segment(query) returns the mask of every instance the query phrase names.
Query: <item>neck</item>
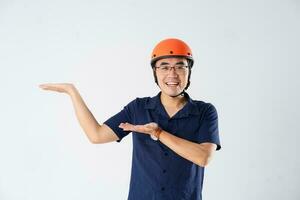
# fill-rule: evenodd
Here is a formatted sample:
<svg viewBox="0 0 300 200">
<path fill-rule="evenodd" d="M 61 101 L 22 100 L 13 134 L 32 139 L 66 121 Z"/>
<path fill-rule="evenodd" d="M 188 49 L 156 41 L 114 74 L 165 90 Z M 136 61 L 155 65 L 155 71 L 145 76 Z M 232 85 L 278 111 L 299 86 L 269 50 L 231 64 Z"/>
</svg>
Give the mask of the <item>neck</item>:
<svg viewBox="0 0 300 200">
<path fill-rule="evenodd" d="M 185 104 L 186 100 L 184 96 L 182 95 L 176 96 L 178 97 L 173 97 L 169 96 L 162 92 L 161 93 L 160 98 L 163 105 L 167 107 L 180 108 Z"/>
</svg>

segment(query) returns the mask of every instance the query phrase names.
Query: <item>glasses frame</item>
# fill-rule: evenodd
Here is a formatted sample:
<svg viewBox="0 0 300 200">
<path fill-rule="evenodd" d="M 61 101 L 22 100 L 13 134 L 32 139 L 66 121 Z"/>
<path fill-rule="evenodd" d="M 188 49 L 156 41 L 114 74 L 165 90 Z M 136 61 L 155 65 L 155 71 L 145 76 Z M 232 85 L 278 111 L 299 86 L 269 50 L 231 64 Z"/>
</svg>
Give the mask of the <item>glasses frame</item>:
<svg viewBox="0 0 300 200">
<path fill-rule="evenodd" d="M 178 64 L 176 65 L 176 64 L 172 66 L 171 65 L 167 65 L 157 66 L 159 67 L 155 66 L 155 68 L 159 71 L 164 74 L 168 74 L 171 70 L 173 67 L 175 71 L 175 72 L 179 74 L 183 74 L 187 72 L 189 70 L 187 70 L 189 66 L 187 65 L 182 64 L 178 65 Z M 180 69 L 176 68 L 176 66 L 181 66 L 185 67 L 184 68 L 183 67 L 184 71 L 177 71 Z M 163 71 L 162 68 L 162 67 L 166 67 L 168 68 L 167 71 Z"/>
</svg>

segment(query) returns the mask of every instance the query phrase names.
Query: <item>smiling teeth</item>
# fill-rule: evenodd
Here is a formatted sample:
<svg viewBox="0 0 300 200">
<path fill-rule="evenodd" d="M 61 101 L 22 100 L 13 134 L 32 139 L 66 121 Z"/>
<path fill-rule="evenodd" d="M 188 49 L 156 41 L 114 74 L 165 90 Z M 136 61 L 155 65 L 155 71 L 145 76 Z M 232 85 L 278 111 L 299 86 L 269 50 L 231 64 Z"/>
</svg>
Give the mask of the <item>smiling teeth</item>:
<svg viewBox="0 0 300 200">
<path fill-rule="evenodd" d="M 168 82 L 170 83 L 165 83 L 168 85 L 178 85 L 180 83 Z"/>
</svg>

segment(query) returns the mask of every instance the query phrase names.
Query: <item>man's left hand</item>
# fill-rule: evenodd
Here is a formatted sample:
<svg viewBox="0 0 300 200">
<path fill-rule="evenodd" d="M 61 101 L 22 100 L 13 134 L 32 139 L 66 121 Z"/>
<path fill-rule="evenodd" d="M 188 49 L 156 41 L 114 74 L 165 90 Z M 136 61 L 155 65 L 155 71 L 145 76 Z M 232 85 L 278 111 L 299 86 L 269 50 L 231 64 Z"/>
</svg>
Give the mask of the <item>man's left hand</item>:
<svg viewBox="0 0 300 200">
<path fill-rule="evenodd" d="M 121 128 L 125 131 L 131 131 L 138 132 L 146 134 L 153 135 L 156 131 L 159 128 L 157 123 L 152 122 L 147 124 L 141 125 L 135 125 L 125 122 L 127 123 L 122 123 L 118 126 Z"/>
</svg>

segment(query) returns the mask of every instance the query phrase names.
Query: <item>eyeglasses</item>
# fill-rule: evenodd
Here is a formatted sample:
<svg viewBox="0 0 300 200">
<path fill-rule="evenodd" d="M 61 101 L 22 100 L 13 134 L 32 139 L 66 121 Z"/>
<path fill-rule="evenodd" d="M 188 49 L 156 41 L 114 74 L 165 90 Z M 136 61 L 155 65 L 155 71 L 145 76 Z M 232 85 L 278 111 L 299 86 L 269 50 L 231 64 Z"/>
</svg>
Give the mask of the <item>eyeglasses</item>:
<svg viewBox="0 0 300 200">
<path fill-rule="evenodd" d="M 162 73 L 167 74 L 173 67 L 174 69 L 178 74 L 182 74 L 186 73 L 187 69 L 188 66 L 186 66 L 188 65 L 178 64 L 173 66 L 167 65 L 163 65 L 155 68 L 157 69 Z"/>
</svg>

